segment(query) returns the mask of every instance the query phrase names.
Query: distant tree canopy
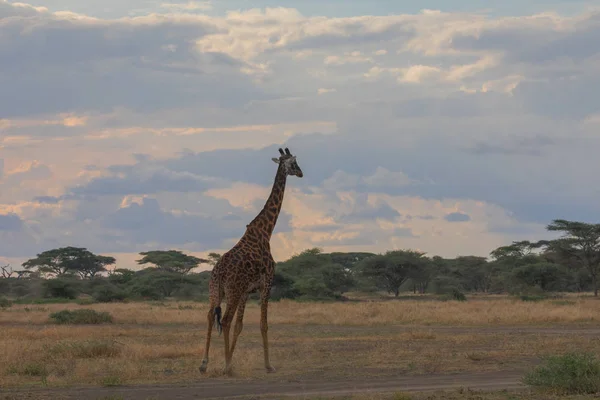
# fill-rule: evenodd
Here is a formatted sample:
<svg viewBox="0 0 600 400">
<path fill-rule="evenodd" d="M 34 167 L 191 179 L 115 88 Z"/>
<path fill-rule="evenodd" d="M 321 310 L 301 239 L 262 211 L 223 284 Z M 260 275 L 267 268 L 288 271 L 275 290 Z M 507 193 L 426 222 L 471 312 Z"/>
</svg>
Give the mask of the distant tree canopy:
<svg viewBox="0 0 600 400">
<path fill-rule="evenodd" d="M 141 252 L 144 257 L 137 261 L 138 265 L 154 264 L 158 269 L 169 272 L 174 272 L 182 274 L 188 274 L 193 269 L 204 263 L 210 263 L 210 260 L 200 258 L 182 253 L 181 251 L 173 250 L 164 251 L 158 250 L 157 251 Z"/>
<path fill-rule="evenodd" d="M 28 270 L 36 269 L 40 272 L 57 276 L 62 276 L 70 274 L 78 274 L 83 278 L 92 278 L 101 272 L 106 271 L 106 266 L 115 264 L 116 260 L 112 257 L 97 255 L 84 248 L 70 247 L 61 248 L 50 250 L 38 254 L 36 258 L 28 260 L 21 265 Z"/>
<path fill-rule="evenodd" d="M 344 299 L 351 292 L 386 292 L 398 298 L 402 292 L 432 293 L 453 298 L 458 293 L 471 292 L 507 293 L 520 296 L 558 291 L 592 291 L 598 296 L 600 267 L 600 225 L 555 219 L 546 230 L 563 233 L 558 239 L 534 242 L 517 241 L 490 251 L 490 258 L 471 256 L 444 258 L 409 249 L 388 251 L 380 254 L 365 252 L 341 252 L 325 253 L 320 247 L 309 248 L 277 264 L 271 295 L 273 299 L 326 300 Z M 127 298 L 156 299 L 171 297 L 186 299 L 207 299 L 210 270 L 197 273 L 193 270 L 202 264 L 214 267 L 222 256 L 217 253 L 209 253 L 204 260 L 175 250 L 157 250 L 140 253 L 138 265 L 149 266 L 137 271 L 118 267 L 107 272 L 107 266 L 115 264 L 115 258 L 95 254 L 84 248 L 62 247 L 43 252 L 22 264 L 25 270 L 15 271 L 8 266 L 0 266 L 0 291 L 15 298 L 32 297 L 75 298 L 83 294 L 91 296 L 98 301 L 119 301 Z M 47 274 L 55 279 L 44 279 Z"/>
<path fill-rule="evenodd" d="M 548 241 L 546 240 L 539 241 L 531 246 L 535 248 L 543 248 L 549 253 L 553 254 L 557 261 L 574 269 L 585 271 L 590 276 L 594 294 L 594 296 L 598 296 L 599 287 L 598 283 L 598 279 L 600 271 L 600 224 L 594 224 L 557 219 L 547 226 L 547 230 L 552 231 L 561 232 L 564 234 L 558 239 Z"/>
</svg>

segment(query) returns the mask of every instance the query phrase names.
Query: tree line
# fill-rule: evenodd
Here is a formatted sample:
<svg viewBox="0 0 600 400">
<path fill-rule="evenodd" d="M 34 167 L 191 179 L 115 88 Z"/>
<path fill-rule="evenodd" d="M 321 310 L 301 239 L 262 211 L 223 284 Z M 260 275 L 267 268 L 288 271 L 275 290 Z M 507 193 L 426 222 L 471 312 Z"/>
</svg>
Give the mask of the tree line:
<svg viewBox="0 0 600 400">
<path fill-rule="evenodd" d="M 272 292 L 272 299 L 311 299 L 318 300 L 343 299 L 348 292 L 374 293 L 383 291 L 397 298 L 402 292 L 427 293 L 456 297 L 469 292 L 522 294 L 535 293 L 592 291 L 598 296 L 598 274 L 600 270 L 600 225 L 566 220 L 555 220 L 547 226 L 547 230 L 562 233 L 556 240 L 518 241 L 491 251 L 490 257 L 460 256 L 452 259 L 433 256 L 414 250 L 394 250 L 379 254 L 364 252 L 343 252 L 325 253 L 319 248 L 308 249 L 277 265 Z M 114 258 L 95 254 L 84 248 L 64 247 L 46 251 L 23 263 L 23 270 L 13 271 L 9 266 L 1 267 L 0 294 L 17 299 L 51 298 L 72 299 L 87 295 L 100 302 L 119 301 L 129 299 L 162 299 L 166 297 L 203 300 L 207 298 L 210 271 L 194 272 L 201 265 L 214 266 L 221 257 L 218 253 L 210 253 L 205 260 L 175 250 L 142 252 L 137 263 L 145 268 L 136 271 L 124 268 L 110 268 L 117 262 Z"/>
</svg>

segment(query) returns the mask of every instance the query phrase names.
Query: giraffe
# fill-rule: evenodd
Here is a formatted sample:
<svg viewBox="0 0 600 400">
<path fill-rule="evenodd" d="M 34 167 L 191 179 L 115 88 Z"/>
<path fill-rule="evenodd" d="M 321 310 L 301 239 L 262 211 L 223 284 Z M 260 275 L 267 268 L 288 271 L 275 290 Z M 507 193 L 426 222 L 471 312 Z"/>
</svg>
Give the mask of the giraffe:
<svg viewBox="0 0 600 400">
<path fill-rule="evenodd" d="M 232 366 L 232 356 L 239 336 L 242 330 L 244 313 L 249 294 L 259 290 L 261 310 L 260 323 L 263 345 L 265 370 L 270 373 L 276 371 L 271 365 L 269 357 L 267 312 L 275 265 L 270 248 L 270 239 L 282 206 L 287 177 L 291 175 L 302 178 L 303 174 L 296 160 L 287 147 L 283 150 L 279 148 L 280 158 L 271 158 L 278 166 L 271 192 L 263 208 L 247 226 L 244 235 L 228 252 L 224 253 L 212 270 L 209 285 L 209 309 L 207 317 L 208 325 L 203 359 L 199 371 L 205 374 L 208 364 L 212 329 L 216 321 L 219 334 L 224 333 L 225 361 L 225 373 L 230 375 Z M 237 315 L 231 343 L 230 342 L 230 328 L 237 310 Z M 226 311 L 221 315 L 221 301 L 226 298 Z"/>
</svg>

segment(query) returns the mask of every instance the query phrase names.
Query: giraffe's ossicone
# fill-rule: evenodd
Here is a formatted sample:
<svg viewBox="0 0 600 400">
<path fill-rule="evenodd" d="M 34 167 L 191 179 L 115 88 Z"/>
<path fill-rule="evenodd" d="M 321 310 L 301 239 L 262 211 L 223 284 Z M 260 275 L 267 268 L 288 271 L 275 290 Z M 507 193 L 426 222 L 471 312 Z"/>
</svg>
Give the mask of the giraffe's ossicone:
<svg viewBox="0 0 600 400">
<path fill-rule="evenodd" d="M 223 255 L 212 270 L 209 285 L 209 298 L 210 303 L 207 319 L 208 323 L 204 356 L 199 370 L 204 373 L 207 369 L 212 330 L 215 323 L 224 337 L 225 359 L 225 373 L 231 373 L 232 357 L 237 341 L 243 327 L 243 319 L 245 307 L 249 294 L 257 290 L 260 292 L 261 315 L 260 326 L 263 342 L 264 362 L 267 373 L 276 371 L 270 364 L 267 332 L 268 328 L 267 315 L 269 298 L 273 280 L 275 264 L 270 247 L 270 239 L 277 221 L 282 205 L 287 178 L 289 176 L 303 177 L 303 173 L 295 158 L 286 147 L 285 151 L 279 148 L 280 157 L 271 159 L 279 165 L 277 171 L 271 192 L 263 208 L 253 220 L 247 225 L 245 233 L 237 243 Z M 230 329 L 235 314 L 236 320 L 232 339 L 230 343 Z M 221 302 L 226 299 L 226 310 L 222 313 Z"/>
</svg>

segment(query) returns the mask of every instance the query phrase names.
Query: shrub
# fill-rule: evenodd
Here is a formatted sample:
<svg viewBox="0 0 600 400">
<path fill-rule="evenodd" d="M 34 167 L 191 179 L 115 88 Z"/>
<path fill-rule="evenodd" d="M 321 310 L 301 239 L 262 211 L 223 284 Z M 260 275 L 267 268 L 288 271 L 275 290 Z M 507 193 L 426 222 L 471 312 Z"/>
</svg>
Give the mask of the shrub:
<svg viewBox="0 0 600 400">
<path fill-rule="evenodd" d="M 464 293 L 461 291 L 455 288 L 454 290 L 453 288 L 451 295 L 453 299 L 453 300 L 460 301 L 466 301 L 467 299 Z"/>
<path fill-rule="evenodd" d="M 113 285 L 103 285 L 96 288 L 94 292 L 93 297 L 96 301 L 105 303 L 109 302 L 122 301 L 127 298 L 127 293 L 123 290 Z"/>
<path fill-rule="evenodd" d="M 547 357 L 544 364 L 535 368 L 523 378 L 523 382 L 528 385 L 540 388 L 548 389 L 567 394 L 581 394 L 596 393 L 600 392 L 600 361 L 596 360 L 594 356 L 586 353 L 569 353 L 564 355 Z"/>
<path fill-rule="evenodd" d="M 12 301 L 9 300 L 4 297 L 0 297 L 0 308 L 2 308 L 2 309 L 11 307 L 13 305 Z"/>
<path fill-rule="evenodd" d="M 49 315 L 53 323 L 60 324 L 95 324 L 112 323 L 113 321 L 112 316 L 106 312 L 96 312 L 95 310 L 87 309 L 81 309 L 77 310 L 63 310 Z"/>
<path fill-rule="evenodd" d="M 45 280 L 43 284 L 44 288 L 44 293 L 45 297 L 74 299 L 77 297 L 78 291 L 77 282 L 72 278 L 57 278 Z"/>
</svg>

